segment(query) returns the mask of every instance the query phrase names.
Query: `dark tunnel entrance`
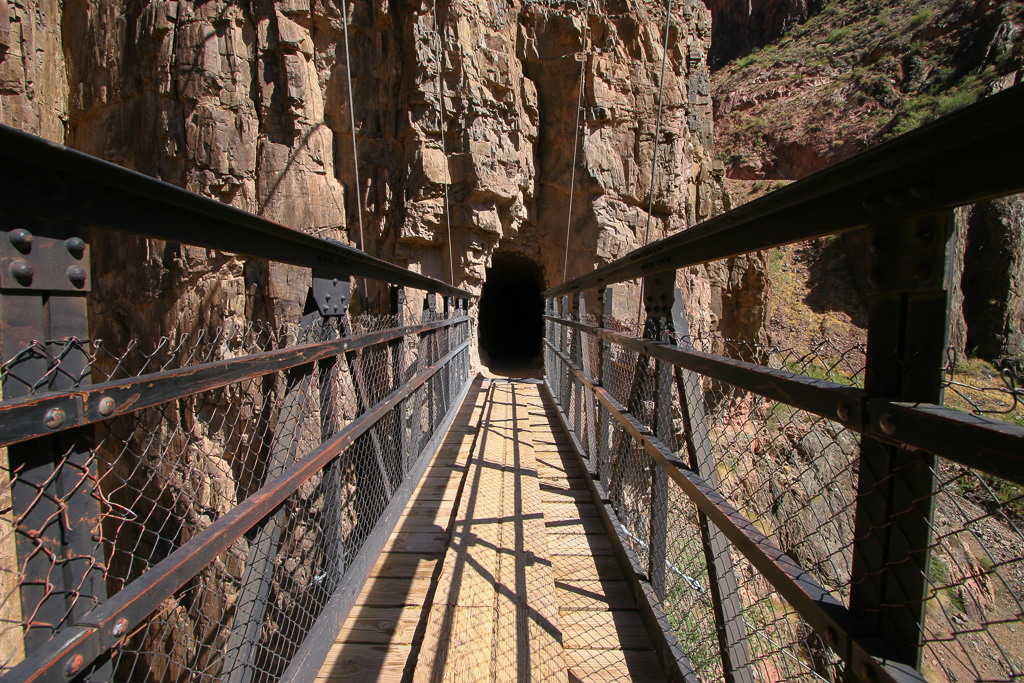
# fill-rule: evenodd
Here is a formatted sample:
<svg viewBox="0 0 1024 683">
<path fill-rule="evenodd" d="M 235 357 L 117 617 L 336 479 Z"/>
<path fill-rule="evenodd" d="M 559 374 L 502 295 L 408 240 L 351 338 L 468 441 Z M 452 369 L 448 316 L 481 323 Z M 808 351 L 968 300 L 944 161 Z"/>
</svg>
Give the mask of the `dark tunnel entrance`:
<svg viewBox="0 0 1024 683">
<path fill-rule="evenodd" d="M 539 265 L 525 257 L 513 254 L 494 254 L 491 266 L 487 270 L 479 306 L 479 345 L 481 361 L 494 373 L 512 376 L 540 376 L 542 372 L 541 342 L 543 334 L 543 277 Z"/>
</svg>

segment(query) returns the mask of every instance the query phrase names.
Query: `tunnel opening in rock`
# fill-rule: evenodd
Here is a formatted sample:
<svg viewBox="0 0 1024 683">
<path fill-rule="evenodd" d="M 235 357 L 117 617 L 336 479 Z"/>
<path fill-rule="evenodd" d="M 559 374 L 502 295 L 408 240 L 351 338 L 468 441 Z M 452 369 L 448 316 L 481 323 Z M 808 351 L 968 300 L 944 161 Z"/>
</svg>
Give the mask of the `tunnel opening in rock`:
<svg viewBox="0 0 1024 683">
<path fill-rule="evenodd" d="M 514 254 L 494 254 L 492 264 L 487 270 L 480 301 L 479 324 L 479 347 L 481 360 L 492 372 L 514 376 L 532 376 L 542 371 L 541 344 L 543 333 L 543 276 L 540 266 L 528 258 Z"/>
</svg>

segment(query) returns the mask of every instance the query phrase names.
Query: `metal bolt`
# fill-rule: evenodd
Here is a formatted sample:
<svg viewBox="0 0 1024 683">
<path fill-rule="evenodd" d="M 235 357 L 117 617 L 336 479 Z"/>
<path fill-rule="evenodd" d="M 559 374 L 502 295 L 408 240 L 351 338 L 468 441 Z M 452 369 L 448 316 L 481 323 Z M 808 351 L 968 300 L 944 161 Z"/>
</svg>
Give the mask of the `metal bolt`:
<svg viewBox="0 0 1024 683">
<path fill-rule="evenodd" d="M 51 429 L 58 429 L 65 423 L 65 414 L 63 410 L 59 408 L 52 408 L 44 415 L 44 422 L 47 427 Z"/>
<path fill-rule="evenodd" d="M 868 278 L 869 283 L 875 286 L 879 286 L 883 280 L 883 271 L 879 269 L 875 269 L 869 273 Z"/>
<path fill-rule="evenodd" d="M 99 413 L 104 416 L 108 416 L 112 414 L 116 406 L 114 399 L 108 396 L 100 399 L 98 406 Z"/>
<path fill-rule="evenodd" d="M 81 258 L 84 254 L 86 245 L 83 239 L 79 237 L 72 237 L 65 241 L 66 248 L 69 253 L 76 258 Z"/>
<path fill-rule="evenodd" d="M 927 246 L 933 241 L 935 233 L 931 228 L 923 228 L 917 233 L 916 240 L 920 246 Z"/>
<path fill-rule="evenodd" d="M 879 419 L 879 426 L 884 433 L 891 436 L 896 432 L 896 424 L 892 415 L 887 413 Z"/>
<path fill-rule="evenodd" d="M 914 267 L 914 278 L 919 282 L 926 282 L 931 278 L 932 270 L 931 266 L 925 262 Z"/>
<path fill-rule="evenodd" d="M 881 202 L 880 196 L 876 195 L 871 195 L 863 200 L 862 205 L 868 212 L 874 213 L 877 209 Z"/>
<path fill-rule="evenodd" d="M 34 241 L 34 237 L 28 230 L 22 229 L 16 229 L 9 234 L 9 238 L 11 242 L 17 249 L 23 253 L 29 252 Z"/>
<path fill-rule="evenodd" d="M 28 262 L 22 259 L 17 259 L 11 263 L 10 269 L 10 273 L 18 283 L 27 286 L 31 284 L 34 274 L 34 267 Z"/>
<path fill-rule="evenodd" d="M 73 265 L 68 267 L 66 274 L 68 279 L 74 286 L 79 288 L 84 287 L 87 278 L 86 273 L 83 267 L 78 265 Z"/>
<path fill-rule="evenodd" d="M 76 654 L 69 659 L 65 668 L 65 676 L 70 678 L 80 672 L 84 664 L 84 657 L 80 654 Z"/>
<path fill-rule="evenodd" d="M 884 239 L 880 237 L 876 237 L 870 241 L 869 245 L 869 249 L 871 253 L 876 255 L 880 254 L 883 249 L 885 245 Z"/>
<path fill-rule="evenodd" d="M 848 405 L 844 403 L 840 403 L 837 408 L 837 415 L 841 421 L 846 422 L 851 418 L 851 411 Z"/>
<path fill-rule="evenodd" d="M 860 669 L 861 676 L 864 680 L 869 681 L 876 681 L 876 674 L 874 669 L 868 662 L 863 662 Z"/>
<path fill-rule="evenodd" d="M 125 633 L 127 626 L 127 619 L 123 618 L 117 621 L 114 625 L 112 629 L 112 636 L 119 637 Z"/>
<path fill-rule="evenodd" d="M 825 639 L 828 644 L 833 647 L 837 646 L 838 642 L 838 637 L 836 631 L 831 627 L 826 627 L 825 632 Z"/>
<path fill-rule="evenodd" d="M 331 299 L 331 294 L 327 293 L 325 295 L 325 301 L 329 302 Z"/>
</svg>

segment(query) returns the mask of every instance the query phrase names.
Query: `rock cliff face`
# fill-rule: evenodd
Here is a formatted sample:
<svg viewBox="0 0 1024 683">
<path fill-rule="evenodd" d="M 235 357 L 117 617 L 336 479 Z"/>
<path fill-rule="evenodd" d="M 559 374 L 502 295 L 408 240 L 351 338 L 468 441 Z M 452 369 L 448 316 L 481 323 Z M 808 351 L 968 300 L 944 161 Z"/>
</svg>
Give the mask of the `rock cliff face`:
<svg viewBox="0 0 1024 683">
<path fill-rule="evenodd" d="M 779 37 L 789 28 L 795 24 L 803 22 L 821 9 L 824 0 L 704 0 L 712 14 L 712 43 L 708 60 L 713 68 L 723 65 L 733 59 L 767 43 Z"/>
<path fill-rule="evenodd" d="M 209 2 L 101 0 L 6 0 L 0 22 L 1 120 L 293 227 L 359 244 L 360 222 L 364 250 L 479 293 L 492 253 L 517 252 L 540 264 L 548 286 L 584 272 L 641 244 L 705 219 L 722 208 L 720 171 L 711 160 L 711 100 L 706 54 L 710 44 L 711 15 L 702 3 L 675 3 L 664 84 L 660 82 L 665 8 L 653 0 L 614 0 L 584 14 L 582 7 L 521 1 L 497 5 L 479 0 L 353 3 L 345 9 L 336 0 L 213 0 Z M 136 240 L 99 238 L 94 319 L 132 336 L 253 315 L 292 318 L 304 299 L 305 277 L 292 269 L 245 262 L 232 256 Z M 650 184 L 659 93 L 664 99 L 656 175 Z M 358 152 L 358 186 L 349 113 L 349 66 Z M 729 299 L 729 277 L 717 277 L 719 298 Z M 577 101 L 583 105 L 574 167 Z M 137 285 L 129 302 L 122 294 L 126 280 Z M 343 40 L 348 9 L 350 60 Z M 647 207 L 654 194 L 649 233 Z"/>
</svg>

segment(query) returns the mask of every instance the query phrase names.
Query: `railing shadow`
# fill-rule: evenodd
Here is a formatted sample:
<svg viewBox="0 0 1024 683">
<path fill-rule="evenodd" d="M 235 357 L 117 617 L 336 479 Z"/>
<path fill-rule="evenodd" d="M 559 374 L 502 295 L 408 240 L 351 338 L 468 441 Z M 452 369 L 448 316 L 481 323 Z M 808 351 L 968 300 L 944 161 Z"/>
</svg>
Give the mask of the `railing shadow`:
<svg viewBox="0 0 1024 683">
<path fill-rule="evenodd" d="M 426 479 L 445 478 L 450 483 L 453 477 L 461 477 L 457 456 L 446 451 L 461 448 L 474 448 L 479 435 L 475 430 L 473 406 L 477 404 L 484 389 L 482 375 L 473 380 L 464 402 L 451 425 L 436 458 L 423 475 L 422 486 L 410 499 L 405 513 L 396 526 L 392 535 L 413 534 L 420 541 L 403 547 L 396 543 L 394 551 L 385 550 L 376 564 L 372 575 L 352 609 L 335 646 L 317 677 L 321 680 L 375 680 L 380 676 L 411 681 L 418 654 L 418 643 L 422 640 L 437 584 L 449 543 L 453 518 L 457 511 L 457 501 L 445 500 Z M 468 437 L 468 446 L 459 444 Z M 446 516 L 445 507 L 452 508 Z"/>
</svg>

